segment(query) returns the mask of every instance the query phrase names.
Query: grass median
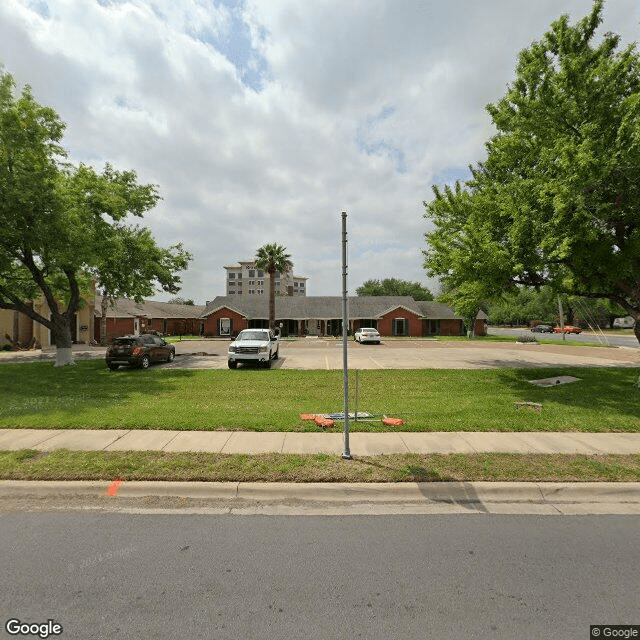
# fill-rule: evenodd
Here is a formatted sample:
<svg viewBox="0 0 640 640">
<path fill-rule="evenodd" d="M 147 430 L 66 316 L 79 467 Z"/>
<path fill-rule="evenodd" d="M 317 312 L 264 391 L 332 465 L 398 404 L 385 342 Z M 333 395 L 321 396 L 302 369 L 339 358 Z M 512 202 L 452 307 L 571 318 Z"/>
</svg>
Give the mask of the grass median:
<svg viewBox="0 0 640 640">
<path fill-rule="evenodd" d="M 594 456 L 572 455 L 475 454 L 424 455 L 405 454 L 358 457 L 346 462 L 338 455 L 289 455 L 283 454 L 239 455 L 195 453 L 131 452 L 82 452 L 63 450 L 45 452 L 23 450 L 0 453 L 0 480 L 130 480 L 261 482 L 391 482 L 474 481 L 640 482 L 640 455 L 602 455 Z"/>
<path fill-rule="evenodd" d="M 319 431 L 313 421 L 303 421 L 299 415 L 341 412 L 343 404 L 343 383 L 341 371 L 320 371 L 243 369 L 238 371 L 165 369 L 109 371 L 102 360 L 79 361 L 74 367 L 56 369 L 50 362 L 0 364 L 0 427 L 7 428 L 232 430 L 265 431 Z M 351 410 L 355 409 L 356 387 L 358 411 L 373 414 L 371 421 L 350 422 L 352 431 L 397 431 L 381 424 L 383 414 L 404 419 L 403 431 L 543 431 L 640 432 L 640 406 L 639 369 L 629 367 L 595 368 L 551 368 L 531 369 L 441 370 L 364 370 L 350 373 Z M 545 387 L 534 386 L 528 380 L 570 375 L 580 379 L 576 382 Z"/>
</svg>

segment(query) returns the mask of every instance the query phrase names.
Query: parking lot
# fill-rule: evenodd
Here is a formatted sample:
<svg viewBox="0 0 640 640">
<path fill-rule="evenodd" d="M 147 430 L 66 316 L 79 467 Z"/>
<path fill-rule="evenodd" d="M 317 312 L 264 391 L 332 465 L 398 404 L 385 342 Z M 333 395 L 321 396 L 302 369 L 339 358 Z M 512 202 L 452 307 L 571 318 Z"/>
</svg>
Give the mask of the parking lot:
<svg viewBox="0 0 640 640">
<path fill-rule="evenodd" d="M 429 368 L 452 369 L 475 369 L 509 367 L 590 366 L 640 366 L 640 349 L 488 342 L 393 339 L 384 339 L 381 345 L 367 344 L 362 345 L 349 340 L 348 347 L 349 368 L 354 369 L 412 369 Z M 343 368 L 343 353 L 341 340 L 319 339 L 282 340 L 280 347 L 280 358 L 272 363 L 273 368 L 308 370 L 315 369 L 338 370 Z M 213 369 L 227 369 L 227 341 L 217 340 L 176 342 L 176 358 L 173 363 L 159 365 L 168 368 Z"/>
</svg>

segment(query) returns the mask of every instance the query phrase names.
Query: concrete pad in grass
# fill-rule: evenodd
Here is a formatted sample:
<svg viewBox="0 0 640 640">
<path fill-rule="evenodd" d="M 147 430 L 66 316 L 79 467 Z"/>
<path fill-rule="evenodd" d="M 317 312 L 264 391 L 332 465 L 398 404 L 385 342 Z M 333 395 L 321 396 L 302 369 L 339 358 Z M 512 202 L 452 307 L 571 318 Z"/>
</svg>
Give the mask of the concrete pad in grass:
<svg viewBox="0 0 640 640">
<path fill-rule="evenodd" d="M 231 433 L 221 452 L 223 453 L 234 454 L 238 453 L 249 454 L 271 453 L 275 452 L 280 453 L 282 450 L 285 438 L 285 432 L 246 432 L 238 431 Z"/>
<path fill-rule="evenodd" d="M 0 431 L 0 450 L 14 451 L 22 449 L 31 449 L 35 448 L 54 436 L 60 432 L 55 430 L 23 429 L 9 429 Z"/>
<path fill-rule="evenodd" d="M 200 452 L 219 453 L 226 443 L 230 436 L 230 432 L 192 431 L 180 431 L 161 451 L 170 452 Z"/>
<path fill-rule="evenodd" d="M 132 430 L 105 448 L 106 451 L 126 451 L 130 450 L 141 451 L 159 451 L 164 449 L 177 435 L 175 431 L 161 430 L 143 430 Z"/>
<path fill-rule="evenodd" d="M 43 451 L 50 451 L 56 449 L 66 449 L 84 451 L 99 451 L 104 449 L 126 434 L 129 430 L 100 430 L 70 429 L 68 430 L 60 430 L 51 438 L 50 438 L 33 448 Z"/>
</svg>

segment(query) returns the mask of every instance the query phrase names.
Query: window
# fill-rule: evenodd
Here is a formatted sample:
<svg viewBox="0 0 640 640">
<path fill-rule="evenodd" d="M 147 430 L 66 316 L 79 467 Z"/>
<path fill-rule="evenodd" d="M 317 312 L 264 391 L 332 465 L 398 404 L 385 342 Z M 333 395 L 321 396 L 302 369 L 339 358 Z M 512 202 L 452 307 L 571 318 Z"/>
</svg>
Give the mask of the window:
<svg viewBox="0 0 640 640">
<path fill-rule="evenodd" d="M 263 278 L 264 276 L 264 271 L 260 270 L 258 270 L 258 278 Z"/>
<path fill-rule="evenodd" d="M 254 278 L 255 276 L 255 270 L 251 269 L 248 272 L 249 279 L 250 278 Z"/>
<path fill-rule="evenodd" d="M 232 319 L 228 318 L 218 318 L 218 332 L 220 336 L 230 336 L 232 331 L 233 325 Z"/>
<path fill-rule="evenodd" d="M 431 319 L 426 321 L 426 329 L 427 335 L 440 335 L 440 320 L 433 320 Z"/>
<path fill-rule="evenodd" d="M 398 336 L 404 336 L 408 335 L 408 321 L 404 318 L 393 318 L 393 335 Z"/>
<path fill-rule="evenodd" d="M 229 279 L 234 279 L 236 276 L 236 274 L 234 273 L 229 273 L 228 275 Z"/>
</svg>

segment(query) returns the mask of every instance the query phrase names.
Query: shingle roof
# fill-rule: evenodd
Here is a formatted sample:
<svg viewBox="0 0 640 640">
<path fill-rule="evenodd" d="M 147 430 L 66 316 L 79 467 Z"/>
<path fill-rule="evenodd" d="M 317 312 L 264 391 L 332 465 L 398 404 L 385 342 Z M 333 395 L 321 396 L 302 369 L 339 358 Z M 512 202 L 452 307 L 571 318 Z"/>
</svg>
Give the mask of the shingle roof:
<svg viewBox="0 0 640 640">
<path fill-rule="evenodd" d="M 354 296 L 348 298 L 348 311 L 350 319 L 376 319 L 399 307 L 406 309 L 417 316 L 438 319 L 456 318 L 454 311 L 445 304 L 430 302 L 416 302 L 411 296 Z M 338 296 L 289 296 L 285 297 L 276 297 L 276 318 L 299 320 L 304 319 L 337 319 L 342 317 L 342 298 Z M 218 296 L 206 306 L 200 317 L 205 318 L 221 308 L 228 308 L 249 319 L 268 319 L 268 296 Z"/>
<path fill-rule="evenodd" d="M 129 299 L 120 298 L 115 301 L 113 306 L 108 303 L 106 314 L 108 318 L 127 317 L 139 317 L 169 319 L 172 318 L 199 318 L 202 314 L 205 308 L 203 305 L 184 305 L 145 300 L 139 303 Z M 102 296 L 96 296 L 95 305 L 95 312 L 96 316 L 101 316 L 101 308 Z"/>
</svg>

